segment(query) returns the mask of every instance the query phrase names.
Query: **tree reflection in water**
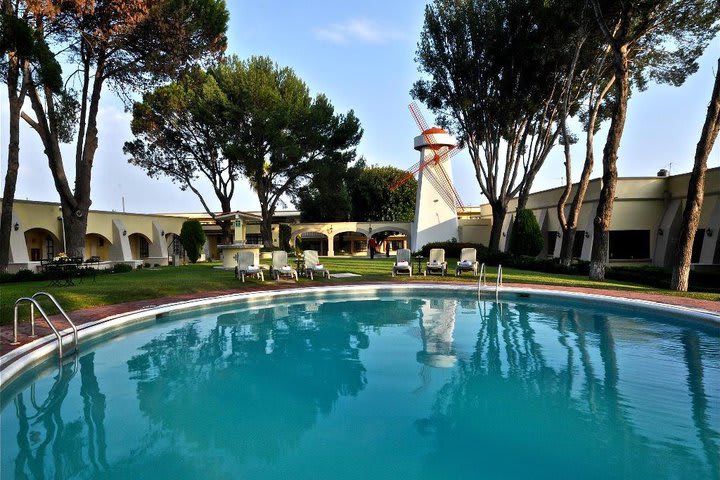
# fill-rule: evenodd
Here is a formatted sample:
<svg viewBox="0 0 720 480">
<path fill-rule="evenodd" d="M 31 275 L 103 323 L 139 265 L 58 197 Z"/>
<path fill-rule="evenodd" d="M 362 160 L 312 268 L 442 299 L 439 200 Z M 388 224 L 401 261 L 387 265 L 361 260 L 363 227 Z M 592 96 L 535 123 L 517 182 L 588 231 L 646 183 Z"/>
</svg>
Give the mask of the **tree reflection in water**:
<svg viewBox="0 0 720 480">
<path fill-rule="evenodd" d="M 314 426 L 318 413 L 328 415 L 339 396 L 356 396 L 366 385 L 365 369 L 359 359 L 359 351 L 368 347 L 367 328 L 375 328 L 387 323 L 405 322 L 417 316 L 412 307 L 392 310 L 397 314 L 384 320 L 369 313 L 365 319 L 363 302 L 335 302 L 329 303 L 258 308 L 219 315 L 216 326 L 202 333 L 197 323 L 185 325 L 143 347 L 144 353 L 128 361 L 129 371 L 137 381 L 137 393 L 141 410 L 152 420 L 161 424 L 165 430 L 183 435 L 186 440 L 199 446 L 222 445 L 222 449 L 239 459 L 250 457 L 273 459 L 283 451 L 296 446 L 304 432 Z"/>
<path fill-rule="evenodd" d="M 435 448 L 426 458 L 426 478 L 462 477 L 471 472 L 480 472 L 488 478 L 652 478 L 659 473 L 662 478 L 718 478 L 717 433 L 709 428 L 702 382 L 702 365 L 696 345 L 697 339 L 687 335 L 683 338 L 688 369 L 688 381 L 693 398 L 693 416 L 705 450 L 705 456 L 699 456 L 683 447 L 683 439 L 670 446 L 650 442 L 631 422 L 627 403 L 620 393 L 619 384 L 621 378 L 612 326 L 606 315 L 578 318 L 576 310 L 568 309 L 565 315 L 549 313 L 543 324 L 554 324 L 557 341 L 566 351 L 565 366 L 550 367 L 544 355 L 550 346 L 546 332 L 539 342 L 527 305 L 485 302 L 479 307 L 482 317 L 474 352 L 468 361 L 460 360 L 451 380 L 438 392 L 431 415 L 415 422 L 419 432 L 436 438 Z M 543 320 L 543 307 L 533 306 L 532 315 Z M 600 358 L 601 366 L 593 365 L 593 360 Z"/>
</svg>

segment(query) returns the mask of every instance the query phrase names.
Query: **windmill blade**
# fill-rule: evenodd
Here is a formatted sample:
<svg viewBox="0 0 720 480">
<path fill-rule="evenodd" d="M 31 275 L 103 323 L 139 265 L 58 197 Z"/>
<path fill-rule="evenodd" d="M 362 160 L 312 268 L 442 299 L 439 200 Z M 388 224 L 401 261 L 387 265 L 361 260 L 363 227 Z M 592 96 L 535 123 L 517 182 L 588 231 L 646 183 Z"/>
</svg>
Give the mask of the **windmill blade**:
<svg viewBox="0 0 720 480">
<path fill-rule="evenodd" d="M 424 169 L 424 176 L 435 189 L 447 206 L 451 208 L 455 208 L 455 201 L 452 195 L 444 185 L 443 182 L 434 171 L 434 168 L 428 168 Z"/>
<path fill-rule="evenodd" d="M 408 107 L 412 115 L 421 131 L 422 132 L 428 129 L 428 126 L 426 122 L 415 101 L 412 101 Z"/>
<path fill-rule="evenodd" d="M 441 162 L 432 167 L 432 169 L 442 186 L 442 187 L 446 192 L 447 196 L 451 197 L 456 208 L 464 209 L 465 208 L 461 198 L 458 192 L 455 188 L 449 174 Z"/>
</svg>

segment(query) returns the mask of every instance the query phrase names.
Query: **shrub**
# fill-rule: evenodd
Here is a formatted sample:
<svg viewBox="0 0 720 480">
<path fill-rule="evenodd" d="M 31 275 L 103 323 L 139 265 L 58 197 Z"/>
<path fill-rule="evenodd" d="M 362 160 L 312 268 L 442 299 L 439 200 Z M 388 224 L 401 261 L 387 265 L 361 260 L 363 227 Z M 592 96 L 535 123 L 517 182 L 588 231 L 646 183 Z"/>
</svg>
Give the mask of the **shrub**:
<svg viewBox="0 0 720 480">
<path fill-rule="evenodd" d="M 119 263 L 114 265 L 113 264 L 112 271 L 114 273 L 125 273 L 130 272 L 134 269 L 131 265 L 123 263 Z"/>
<path fill-rule="evenodd" d="M 524 209 L 517 212 L 513 225 L 510 240 L 509 252 L 515 255 L 522 255 L 535 257 L 542 251 L 544 244 L 543 236 L 539 225 L 532 211 L 528 209 Z"/>
<path fill-rule="evenodd" d="M 28 269 L 20 269 L 14 276 L 13 282 L 17 282 L 32 281 L 36 279 L 36 274 L 32 271 Z"/>
<path fill-rule="evenodd" d="M 484 245 L 480 244 L 465 242 L 450 241 L 446 242 L 432 242 L 423 246 L 419 251 L 414 253 L 413 255 L 418 254 L 428 258 L 431 248 L 440 248 L 445 250 L 445 257 L 450 258 L 459 259 L 461 250 L 464 248 L 475 248 L 477 251 L 477 255 L 478 261 L 484 261 L 480 259 L 487 256 L 488 250 Z"/>
<path fill-rule="evenodd" d="M 191 263 L 196 263 L 200 256 L 204 243 L 205 245 L 206 237 L 199 220 L 188 220 L 183 223 L 180 234 L 180 241 L 186 252 Z"/>
</svg>

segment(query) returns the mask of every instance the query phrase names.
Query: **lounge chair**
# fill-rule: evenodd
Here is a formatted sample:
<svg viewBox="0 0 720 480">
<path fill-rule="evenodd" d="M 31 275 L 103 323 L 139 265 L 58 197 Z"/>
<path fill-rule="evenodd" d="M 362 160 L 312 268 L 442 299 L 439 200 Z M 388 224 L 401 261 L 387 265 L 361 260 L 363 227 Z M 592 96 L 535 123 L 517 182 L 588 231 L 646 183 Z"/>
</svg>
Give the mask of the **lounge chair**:
<svg viewBox="0 0 720 480">
<path fill-rule="evenodd" d="M 271 274 L 274 280 L 278 280 L 282 277 L 298 280 L 298 274 L 296 270 L 289 265 L 288 260 L 287 252 L 281 250 L 272 252 L 272 265 Z"/>
<path fill-rule="evenodd" d="M 319 256 L 317 251 L 313 250 L 304 250 L 304 266 L 306 274 L 312 280 L 315 274 L 319 275 L 323 277 L 330 277 L 330 273 L 328 269 L 323 266 L 319 261 Z"/>
<path fill-rule="evenodd" d="M 251 251 L 243 251 L 236 254 L 237 267 L 236 270 L 236 278 L 240 279 L 244 282 L 246 276 L 258 278 L 262 281 L 264 281 L 264 274 L 259 262 L 259 254 Z"/>
<path fill-rule="evenodd" d="M 396 256 L 396 261 L 392 269 L 392 275 L 393 277 L 400 274 L 405 273 L 412 277 L 411 251 L 408 249 L 398 249 Z"/>
<path fill-rule="evenodd" d="M 461 251 L 460 258 L 455 271 L 455 275 L 458 276 L 465 271 L 471 271 L 474 276 L 478 275 L 479 264 L 476 259 L 477 252 L 475 248 L 463 248 Z"/>
<path fill-rule="evenodd" d="M 445 253 L 444 249 L 436 249 L 438 248 L 430 250 L 428 262 L 427 262 L 424 274 L 426 275 L 437 274 L 446 275 L 447 271 L 447 263 L 445 260 Z"/>
</svg>

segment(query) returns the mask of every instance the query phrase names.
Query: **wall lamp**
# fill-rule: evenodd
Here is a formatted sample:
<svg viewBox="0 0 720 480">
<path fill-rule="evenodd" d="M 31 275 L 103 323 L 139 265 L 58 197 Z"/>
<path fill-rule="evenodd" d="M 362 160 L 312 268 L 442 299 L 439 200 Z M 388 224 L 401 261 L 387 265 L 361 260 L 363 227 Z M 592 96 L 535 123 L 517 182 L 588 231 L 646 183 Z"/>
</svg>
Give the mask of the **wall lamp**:
<svg viewBox="0 0 720 480">
<path fill-rule="evenodd" d="M 19 223 L 16 222 L 13 227 L 15 231 L 18 231 L 20 227 Z"/>
<path fill-rule="evenodd" d="M 588 231 L 585 231 L 585 238 L 590 238 L 590 235 Z"/>
<path fill-rule="evenodd" d="M 127 230 L 123 230 L 123 236 L 127 236 Z"/>
<path fill-rule="evenodd" d="M 662 228 L 659 228 L 658 230 L 658 234 L 659 236 L 663 236 L 664 234 L 664 232 Z"/>
<path fill-rule="evenodd" d="M 507 236 L 506 232 L 502 232 L 502 236 L 505 237 Z"/>
<path fill-rule="evenodd" d="M 560 238 L 561 236 L 561 235 L 560 231 L 556 231 L 555 233 L 557 238 Z"/>
<path fill-rule="evenodd" d="M 708 237 L 712 237 L 713 233 L 714 233 L 712 229 L 711 228 L 707 228 L 709 229 L 706 229 L 706 234 Z"/>
<path fill-rule="evenodd" d="M 165 236 L 165 232 L 163 229 L 161 232 L 161 236 L 165 237 L 163 236 Z"/>
</svg>

